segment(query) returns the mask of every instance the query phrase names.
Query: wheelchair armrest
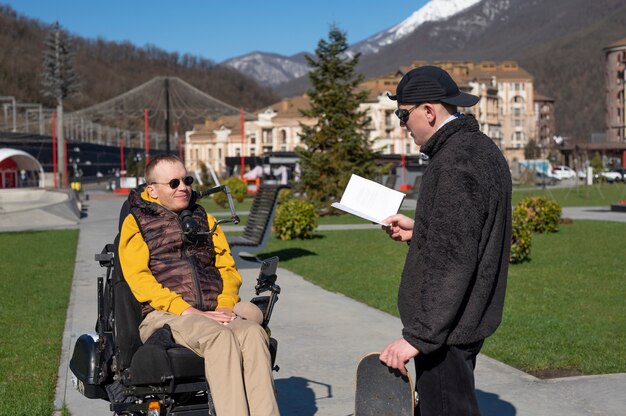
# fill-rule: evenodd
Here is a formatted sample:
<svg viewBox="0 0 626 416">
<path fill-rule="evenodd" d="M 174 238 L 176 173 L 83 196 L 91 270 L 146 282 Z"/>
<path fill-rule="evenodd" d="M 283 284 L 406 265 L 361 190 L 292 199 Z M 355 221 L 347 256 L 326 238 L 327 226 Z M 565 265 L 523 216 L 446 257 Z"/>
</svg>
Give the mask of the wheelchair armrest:
<svg viewBox="0 0 626 416">
<path fill-rule="evenodd" d="M 101 268 L 102 267 L 108 267 L 112 266 L 113 258 L 114 258 L 113 253 L 100 253 L 95 255 L 95 260 L 100 263 Z"/>
<path fill-rule="evenodd" d="M 114 256 L 114 244 L 106 244 L 100 253 L 95 254 L 95 260 L 100 263 L 100 267 L 113 267 L 114 263 L 113 264 Z"/>
</svg>

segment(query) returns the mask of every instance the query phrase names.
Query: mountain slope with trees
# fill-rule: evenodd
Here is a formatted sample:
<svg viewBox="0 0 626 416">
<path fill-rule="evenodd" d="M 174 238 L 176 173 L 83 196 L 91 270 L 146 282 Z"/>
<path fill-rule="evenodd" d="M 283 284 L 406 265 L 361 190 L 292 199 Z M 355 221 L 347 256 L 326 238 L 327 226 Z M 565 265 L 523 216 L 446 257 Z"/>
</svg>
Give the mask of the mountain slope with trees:
<svg viewBox="0 0 626 416">
<path fill-rule="evenodd" d="M 186 54 L 170 53 L 153 46 L 137 47 L 128 42 L 117 43 L 98 39 L 92 40 L 70 35 L 75 57 L 76 71 L 80 79 L 81 86 L 80 93 L 66 101 L 66 110 L 72 111 L 99 103 L 132 89 L 158 76 L 177 76 L 213 97 L 236 107 L 243 107 L 249 112 L 280 100 L 270 89 L 259 86 L 255 81 L 230 68 L 215 64 L 210 60 Z M 20 102 L 41 103 L 52 108 L 56 103 L 41 93 L 41 76 L 45 39 L 51 25 L 20 15 L 8 6 L 0 5 L 0 95 L 13 96 Z"/>
</svg>

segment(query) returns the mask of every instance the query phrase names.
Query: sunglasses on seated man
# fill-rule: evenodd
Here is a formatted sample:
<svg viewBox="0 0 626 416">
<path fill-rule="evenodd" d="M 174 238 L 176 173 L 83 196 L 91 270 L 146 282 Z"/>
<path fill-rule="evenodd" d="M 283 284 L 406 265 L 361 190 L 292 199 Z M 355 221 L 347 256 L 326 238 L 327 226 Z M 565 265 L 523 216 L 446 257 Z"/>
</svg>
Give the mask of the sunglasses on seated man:
<svg viewBox="0 0 626 416">
<path fill-rule="evenodd" d="M 171 189 L 177 189 L 181 183 L 181 179 L 175 178 L 165 183 L 153 182 L 149 183 L 152 185 L 156 184 L 169 185 Z M 191 176 L 187 176 L 182 179 L 183 184 L 187 186 L 191 186 L 194 182 L 194 178 Z"/>
<path fill-rule="evenodd" d="M 408 109 L 399 109 L 395 110 L 395 114 L 399 119 L 402 124 L 407 124 L 409 118 L 412 111 L 421 105 L 421 103 L 419 103 Z"/>
</svg>

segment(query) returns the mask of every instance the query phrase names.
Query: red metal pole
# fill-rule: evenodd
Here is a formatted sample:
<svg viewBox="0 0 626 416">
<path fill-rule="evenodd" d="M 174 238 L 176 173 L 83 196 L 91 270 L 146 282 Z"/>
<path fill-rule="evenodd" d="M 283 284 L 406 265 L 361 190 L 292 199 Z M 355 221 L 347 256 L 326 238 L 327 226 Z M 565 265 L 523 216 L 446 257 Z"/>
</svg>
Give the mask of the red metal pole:
<svg viewBox="0 0 626 416">
<path fill-rule="evenodd" d="M 145 160 L 146 166 L 149 162 L 149 137 L 148 116 L 148 109 L 144 109 L 144 115 L 145 135 Z"/>
<path fill-rule="evenodd" d="M 402 146 L 401 155 L 402 180 L 400 187 L 400 190 L 403 191 L 409 190 L 411 189 L 410 185 L 406 184 L 406 165 L 405 152 L 406 150 L 405 139 L 407 135 L 405 130 L 403 130 L 401 136 L 401 148 Z"/>
<path fill-rule="evenodd" d="M 244 132 L 244 112 L 243 107 L 240 107 L 240 119 L 241 141 L 241 149 L 240 153 L 241 159 L 241 178 L 243 181 L 244 177 L 245 169 L 244 146 L 245 135 Z"/>
<path fill-rule="evenodd" d="M 54 185 L 54 189 L 57 189 L 57 152 L 56 129 L 56 110 L 52 114 L 52 137 L 53 169 Z"/>
<path fill-rule="evenodd" d="M 123 137 L 120 137 L 120 177 L 123 178 L 124 176 L 124 168 L 125 170 L 124 162 L 125 164 L 124 155 L 124 148 Z"/>
<path fill-rule="evenodd" d="M 64 188 L 68 188 L 69 187 L 68 168 L 68 153 L 67 149 L 68 145 L 68 139 L 64 140 L 64 164 L 63 169 L 64 175 L 63 173 L 64 179 Z"/>
<path fill-rule="evenodd" d="M 402 183 L 404 184 L 406 183 L 405 166 L 405 143 L 404 136 L 403 134 L 402 141 L 402 154 L 401 158 L 402 172 Z"/>
</svg>

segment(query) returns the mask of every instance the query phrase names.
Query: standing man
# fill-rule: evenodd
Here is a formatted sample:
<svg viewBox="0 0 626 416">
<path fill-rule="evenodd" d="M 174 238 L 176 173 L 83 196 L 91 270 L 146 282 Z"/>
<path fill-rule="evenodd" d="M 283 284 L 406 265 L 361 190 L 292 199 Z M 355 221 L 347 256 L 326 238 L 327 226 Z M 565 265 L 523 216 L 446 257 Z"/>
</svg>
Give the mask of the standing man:
<svg viewBox="0 0 626 416">
<path fill-rule="evenodd" d="M 398 305 L 403 326 L 402 337 L 388 345 L 381 354 L 381 361 L 406 374 L 405 364 L 415 357 L 420 416 L 480 415 L 474 389 L 474 367 L 485 338 L 492 334 L 501 322 L 505 293 L 511 237 L 511 180 L 509 168 L 501 152 L 491 139 L 479 131 L 479 125 L 473 116 L 458 114 L 457 107 L 472 107 L 480 98 L 461 91 L 447 72 L 437 67 L 425 66 L 413 69 L 403 76 L 392 99 L 398 102 L 397 116 L 429 162 L 422 179 L 414 219 L 398 214 L 386 219 L 384 228 L 392 239 L 410 243 L 399 288 Z"/>
<path fill-rule="evenodd" d="M 146 186 L 132 191 L 129 196 L 130 212 L 123 222 L 120 233 L 119 258 L 124 277 L 136 299 L 141 303 L 144 317 L 139 329 L 143 343 L 159 328 L 169 324 L 175 342 L 188 348 L 204 358 L 205 372 L 217 413 L 221 416 L 277 416 L 279 412 L 275 397 L 267 333 L 258 323 L 236 317 L 232 309 L 239 300 L 238 292 L 242 279 L 235 265 L 225 236 L 219 226 L 211 236 L 208 232 L 217 221 L 199 205 L 191 201 L 193 177 L 189 176 L 182 162 L 174 155 L 159 155 L 151 160 L 146 169 Z M 192 242 L 183 233 L 180 215 L 183 211 L 197 222 L 200 231 Z"/>
</svg>

